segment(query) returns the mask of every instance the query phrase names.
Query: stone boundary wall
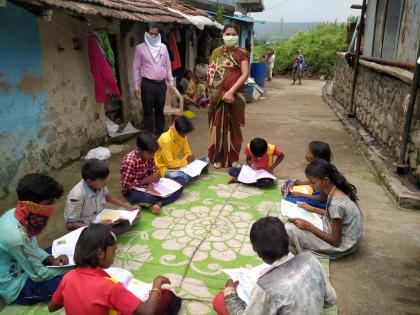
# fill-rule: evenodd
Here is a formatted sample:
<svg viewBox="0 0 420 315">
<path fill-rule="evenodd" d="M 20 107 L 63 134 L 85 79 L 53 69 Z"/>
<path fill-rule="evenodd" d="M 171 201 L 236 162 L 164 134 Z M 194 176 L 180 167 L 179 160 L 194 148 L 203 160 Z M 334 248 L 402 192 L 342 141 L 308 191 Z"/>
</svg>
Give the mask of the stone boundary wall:
<svg viewBox="0 0 420 315">
<path fill-rule="evenodd" d="M 374 70 L 366 66 L 360 65 L 356 87 L 355 102 L 355 107 L 356 117 L 362 124 L 387 150 L 395 161 L 398 161 L 400 147 L 402 140 L 403 125 L 410 92 L 410 84 L 392 75 Z M 348 110 L 350 102 L 352 75 L 348 67 L 343 53 L 337 53 L 337 57 L 333 83 L 333 92 L 334 98 Z M 407 160 L 412 170 L 416 176 L 420 177 L 420 92 L 419 90 L 413 118 L 407 155 Z"/>
</svg>

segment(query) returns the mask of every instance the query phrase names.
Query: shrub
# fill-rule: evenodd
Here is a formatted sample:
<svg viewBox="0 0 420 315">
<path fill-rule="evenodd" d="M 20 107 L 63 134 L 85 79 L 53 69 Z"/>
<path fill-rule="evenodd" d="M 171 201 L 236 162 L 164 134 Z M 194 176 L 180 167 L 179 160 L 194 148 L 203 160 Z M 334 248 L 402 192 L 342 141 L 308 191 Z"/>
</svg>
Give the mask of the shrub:
<svg viewBox="0 0 420 315">
<path fill-rule="evenodd" d="M 281 42 L 271 46 L 256 41 L 254 47 L 254 60 L 259 60 L 260 56 L 270 48 L 274 47 L 276 58 L 274 70 L 276 74 L 283 73 L 291 70 L 293 63 L 296 50 L 300 49 L 305 59 L 305 67 L 308 72 L 326 75 L 332 75 L 334 69 L 337 51 L 343 51 L 347 50 L 346 37 L 346 25 L 334 23 L 321 23 L 311 30 L 307 31 L 302 31 L 296 34 L 287 40 Z"/>
</svg>

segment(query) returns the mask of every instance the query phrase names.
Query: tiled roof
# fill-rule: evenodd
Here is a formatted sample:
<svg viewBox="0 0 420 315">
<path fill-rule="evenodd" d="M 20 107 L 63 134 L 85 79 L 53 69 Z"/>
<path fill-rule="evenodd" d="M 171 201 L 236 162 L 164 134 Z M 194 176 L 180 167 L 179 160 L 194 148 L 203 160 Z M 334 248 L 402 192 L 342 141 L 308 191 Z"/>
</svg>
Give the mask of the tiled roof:
<svg viewBox="0 0 420 315">
<path fill-rule="evenodd" d="M 82 14 L 89 15 L 97 15 L 124 20 L 129 20 L 141 22 L 174 23 L 181 24 L 190 24 L 190 22 L 179 14 L 170 11 L 162 4 L 155 0 L 37 0 L 41 3 L 49 6 L 61 8 Z M 28 2 L 24 0 L 20 2 L 22 3 Z M 163 2 L 167 0 L 162 0 Z"/>
</svg>

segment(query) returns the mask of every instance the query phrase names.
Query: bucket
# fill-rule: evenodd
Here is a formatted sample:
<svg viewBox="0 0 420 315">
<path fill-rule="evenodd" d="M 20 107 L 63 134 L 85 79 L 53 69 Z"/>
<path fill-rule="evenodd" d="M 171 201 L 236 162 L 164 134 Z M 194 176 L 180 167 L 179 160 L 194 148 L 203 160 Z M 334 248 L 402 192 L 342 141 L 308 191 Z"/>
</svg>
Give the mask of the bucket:
<svg viewBox="0 0 420 315">
<path fill-rule="evenodd" d="M 246 83 L 245 94 L 244 92 L 245 99 L 247 103 L 251 103 L 253 99 L 253 85 L 252 83 L 248 83 L 247 85 Z"/>
<path fill-rule="evenodd" d="M 250 75 L 260 87 L 264 87 L 266 75 L 266 64 L 264 63 L 252 63 L 251 66 L 251 70 Z"/>
</svg>

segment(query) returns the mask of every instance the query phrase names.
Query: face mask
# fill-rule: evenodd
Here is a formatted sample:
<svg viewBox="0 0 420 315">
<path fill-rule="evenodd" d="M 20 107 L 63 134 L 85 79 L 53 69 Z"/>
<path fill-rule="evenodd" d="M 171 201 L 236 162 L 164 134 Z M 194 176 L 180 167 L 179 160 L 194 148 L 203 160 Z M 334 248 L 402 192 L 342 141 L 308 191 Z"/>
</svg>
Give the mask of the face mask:
<svg viewBox="0 0 420 315">
<path fill-rule="evenodd" d="M 149 33 L 146 32 L 145 34 L 150 43 L 154 45 L 160 42 L 161 38 L 160 37 L 160 33 L 158 36 L 154 37 L 150 36 Z"/>
<path fill-rule="evenodd" d="M 232 35 L 226 35 L 222 37 L 224 38 L 223 39 L 226 47 L 232 47 L 236 45 L 238 41 L 238 36 Z"/>
</svg>

